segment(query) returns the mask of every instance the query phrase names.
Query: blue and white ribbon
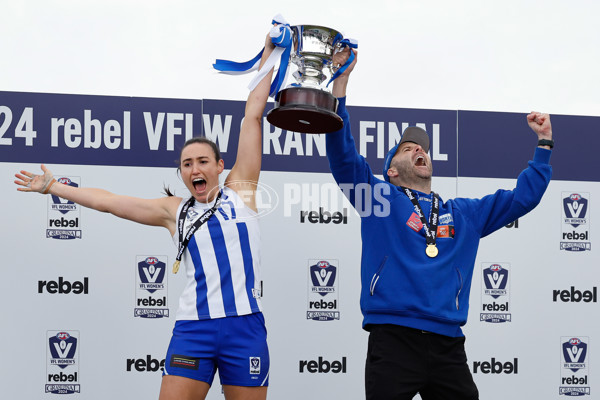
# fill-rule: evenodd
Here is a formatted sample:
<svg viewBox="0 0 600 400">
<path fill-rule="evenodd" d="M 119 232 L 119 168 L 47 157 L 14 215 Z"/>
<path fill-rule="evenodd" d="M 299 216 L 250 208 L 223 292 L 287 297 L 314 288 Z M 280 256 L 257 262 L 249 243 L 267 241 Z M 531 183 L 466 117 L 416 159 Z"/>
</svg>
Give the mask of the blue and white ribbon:
<svg viewBox="0 0 600 400">
<path fill-rule="evenodd" d="M 275 97 L 287 79 L 288 66 L 290 57 L 293 40 L 290 24 L 279 14 L 272 19 L 273 26 L 269 34 L 272 42 L 276 47 L 269 56 L 248 87 L 251 92 L 258 84 L 276 64 L 279 59 L 279 68 L 270 88 L 270 96 Z M 253 59 L 240 63 L 231 61 L 218 59 L 213 65 L 213 67 L 223 73 L 230 74 L 243 74 L 251 72 L 257 69 L 264 51 L 264 47 Z"/>
<path fill-rule="evenodd" d="M 354 52 L 350 49 L 350 55 L 347 61 L 338 69 L 327 83 L 327 87 L 338 77 L 345 72 L 349 65 L 351 65 L 355 58 Z M 342 50 L 344 47 L 348 47 L 354 49 L 358 48 L 358 42 L 356 39 L 352 39 L 348 38 L 349 39 L 344 39 L 340 42 Z"/>
</svg>

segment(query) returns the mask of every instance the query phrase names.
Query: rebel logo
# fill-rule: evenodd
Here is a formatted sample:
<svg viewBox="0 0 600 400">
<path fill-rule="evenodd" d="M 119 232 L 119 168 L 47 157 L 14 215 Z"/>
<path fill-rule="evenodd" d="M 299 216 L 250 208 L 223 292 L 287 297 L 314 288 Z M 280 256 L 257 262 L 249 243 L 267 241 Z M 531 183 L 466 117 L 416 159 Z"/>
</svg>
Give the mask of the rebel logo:
<svg viewBox="0 0 600 400">
<path fill-rule="evenodd" d="M 89 281 L 88 277 L 84 277 L 83 282 L 79 281 L 70 282 L 62 277 L 58 277 L 58 281 L 38 281 L 38 293 L 43 293 L 44 291 L 50 294 L 88 294 L 89 288 Z"/>
<path fill-rule="evenodd" d="M 153 293 L 157 290 L 165 288 L 163 282 L 167 265 L 156 257 L 147 257 L 145 260 L 138 263 L 138 272 L 140 280 L 139 288 L 148 291 L 149 293 Z"/>
<path fill-rule="evenodd" d="M 518 358 L 514 358 L 512 362 L 511 361 L 503 362 L 497 360 L 493 356 L 490 361 L 483 361 L 485 362 L 477 361 L 473 362 L 473 373 L 492 374 L 518 374 Z"/>
<path fill-rule="evenodd" d="M 131 358 L 126 360 L 126 371 L 130 372 L 133 370 L 140 372 L 155 372 L 159 370 L 163 370 L 165 365 L 165 359 L 159 360 L 155 359 L 150 355 L 146 355 L 146 358 L 141 358 L 137 359 Z"/>
<path fill-rule="evenodd" d="M 324 296 L 335 291 L 334 284 L 336 278 L 337 268 L 326 261 L 321 261 L 316 264 L 311 266 L 310 267 L 310 274 L 313 286 L 312 291 L 318 293 L 322 296 Z"/>
<path fill-rule="evenodd" d="M 493 264 L 488 268 L 484 269 L 483 273 L 483 277 L 485 288 L 484 293 L 491 296 L 496 299 L 501 296 L 507 294 L 506 286 L 508 281 L 508 277 L 509 271 L 498 264 Z"/>
<path fill-rule="evenodd" d="M 67 332 L 59 332 L 54 336 L 49 338 L 49 344 L 48 342 L 51 357 L 50 364 L 55 365 L 63 369 L 70 365 L 76 364 L 74 359 L 77 347 L 77 338 L 72 336 Z"/>
<path fill-rule="evenodd" d="M 332 362 L 325 360 L 322 356 L 318 356 L 318 360 L 299 360 L 299 372 L 302 373 L 306 372 L 311 373 L 346 373 L 347 368 L 346 365 L 346 357 L 342 357 L 342 361 L 332 361 Z"/>
<path fill-rule="evenodd" d="M 580 369 L 585 369 L 586 367 L 587 343 L 583 342 L 580 338 L 572 338 L 566 342 L 562 343 L 562 351 L 563 355 L 564 363 L 563 367 L 569 369 L 574 372 L 576 372 Z"/>
<path fill-rule="evenodd" d="M 571 225 L 575 228 L 582 224 L 586 224 L 586 220 L 585 220 L 588 208 L 588 200 L 579 194 L 574 193 L 569 196 L 563 199 L 563 207 L 566 218 L 565 217 L 565 222 Z"/>
<path fill-rule="evenodd" d="M 166 296 L 161 297 L 163 298 L 156 298 L 152 297 L 144 298 L 138 298 L 137 301 L 137 306 L 152 307 L 164 307 L 167 305 L 167 301 Z"/>
<path fill-rule="evenodd" d="M 49 219 L 49 227 L 58 228 L 74 228 L 79 227 L 79 220 L 78 218 L 72 219 L 66 219 L 63 217 L 59 218 L 61 219 Z"/>
<path fill-rule="evenodd" d="M 347 210 L 345 207 L 342 212 L 333 212 L 325 211 L 321 206 L 318 211 L 300 211 L 300 223 L 308 222 L 314 224 L 327 224 L 331 223 L 336 224 L 347 224 L 348 217 L 347 216 Z"/>
<path fill-rule="evenodd" d="M 573 286 L 571 286 L 570 290 L 553 290 L 553 302 L 561 301 L 564 302 L 584 302 L 588 303 L 593 302 L 597 302 L 597 287 L 594 287 L 590 290 L 586 290 L 582 291 L 578 290 Z"/>
<path fill-rule="evenodd" d="M 334 300 L 329 302 L 322 300 L 318 301 L 313 301 L 309 302 L 309 308 L 312 309 L 328 309 L 333 310 L 337 309 L 337 300 Z"/>
</svg>

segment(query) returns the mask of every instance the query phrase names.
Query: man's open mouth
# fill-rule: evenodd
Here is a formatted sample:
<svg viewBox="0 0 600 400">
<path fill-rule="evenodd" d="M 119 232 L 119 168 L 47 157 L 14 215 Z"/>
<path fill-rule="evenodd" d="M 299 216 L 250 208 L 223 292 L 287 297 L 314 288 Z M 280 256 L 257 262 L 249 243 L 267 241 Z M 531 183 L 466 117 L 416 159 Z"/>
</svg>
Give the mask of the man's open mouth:
<svg viewBox="0 0 600 400">
<path fill-rule="evenodd" d="M 426 166 L 426 161 L 424 156 L 417 156 L 416 160 L 415 161 L 415 165 L 418 166 Z"/>
</svg>

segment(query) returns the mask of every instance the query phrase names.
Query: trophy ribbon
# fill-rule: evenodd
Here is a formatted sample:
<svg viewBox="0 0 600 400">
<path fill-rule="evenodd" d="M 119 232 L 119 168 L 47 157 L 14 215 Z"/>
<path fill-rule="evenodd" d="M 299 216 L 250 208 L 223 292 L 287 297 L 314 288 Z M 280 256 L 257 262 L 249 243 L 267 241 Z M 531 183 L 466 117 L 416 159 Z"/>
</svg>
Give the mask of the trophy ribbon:
<svg viewBox="0 0 600 400">
<path fill-rule="evenodd" d="M 348 68 L 349 65 L 351 65 L 355 58 L 354 52 L 350 51 L 350 55 L 348 59 L 333 75 L 328 82 L 326 86 L 327 87 Z M 340 50 L 345 47 L 349 47 L 352 49 L 358 48 L 358 42 L 356 39 L 352 39 L 348 38 L 349 39 L 343 39 L 340 43 Z"/>
<path fill-rule="evenodd" d="M 279 68 L 270 88 L 270 96 L 275 97 L 286 81 L 293 39 L 291 28 L 285 19 L 278 13 L 272 20 L 273 26 L 269 34 L 272 42 L 276 47 L 257 74 L 248 87 L 251 92 L 276 63 L 279 59 Z M 217 59 L 213 66 L 214 68 L 223 73 L 234 75 L 235 74 L 243 74 L 251 72 L 257 69 L 265 47 L 251 60 L 244 62 L 237 62 L 226 60 Z"/>
</svg>

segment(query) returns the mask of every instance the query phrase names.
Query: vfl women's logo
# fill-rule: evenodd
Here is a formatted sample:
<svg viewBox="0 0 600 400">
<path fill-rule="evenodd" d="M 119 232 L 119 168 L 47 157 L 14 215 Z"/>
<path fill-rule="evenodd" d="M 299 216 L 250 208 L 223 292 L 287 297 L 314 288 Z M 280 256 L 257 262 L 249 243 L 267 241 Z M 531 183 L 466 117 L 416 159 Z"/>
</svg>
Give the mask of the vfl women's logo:
<svg viewBox="0 0 600 400">
<path fill-rule="evenodd" d="M 500 264 L 494 264 L 487 268 L 483 272 L 484 274 L 485 294 L 497 298 L 507 294 L 506 286 L 508 281 L 508 270 L 504 269 Z"/>
<path fill-rule="evenodd" d="M 586 217 L 588 206 L 588 201 L 585 197 L 584 199 L 580 194 L 574 193 L 569 196 L 563 199 L 563 205 L 565 216 L 565 223 L 572 225 L 575 228 L 582 224 L 586 223 Z"/>
<path fill-rule="evenodd" d="M 562 346 L 564 361 L 564 368 L 570 369 L 571 371 L 576 372 L 580 369 L 585 369 L 586 367 L 585 361 L 587 354 L 587 344 L 578 338 L 572 338 L 568 341 L 563 343 Z"/>
<path fill-rule="evenodd" d="M 73 211 L 77 209 L 77 205 L 74 202 L 63 199 L 55 195 L 51 195 L 52 201 L 53 203 L 51 207 L 54 210 L 56 210 L 63 214 L 67 214 L 69 211 Z M 78 187 L 78 184 L 74 182 L 68 177 L 64 177 L 57 179 L 57 182 L 74 187 Z"/>
<path fill-rule="evenodd" d="M 160 260 L 168 260 L 166 256 L 156 255 L 149 256 L 145 255 L 137 255 L 136 260 L 137 265 L 136 272 L 134 317 L 149 318 L 158 318 L 169 317 L 169 309 L 167 306 L 168 299 L 167 298 L 167 262 Z"/>
<path fill-rule="evenodd" d="M 332 260 L 314 259 L 309 261 L 309 267 L 308 304 L 307 319 L 318 321 L 340 320 L 340 313 L 338 308 L 337 271 L 337 267 L 331 264 L 331 261 L 339 265 L 337 260 Z"/>
<path fill-rule="evenodd" d="M 77 345 L 77 338 L 73 337 L 67 332 L 59 332 L 57 335 L 49 338 L 49 348 L 51 356 L 50 364 L 58 366 L 63 369 L 70 365 L 75 365 L 75 356 Z"/>
<path fill-rule="evenodd" d="M 165 276 L 166 264 L 155 257 L 147 257 L 145 260 L 138 263 L 138 272 L 141 283 L 139 285 L 140 289 L 146 290 L 150 293 L 153 293 L 157 290 L 164 289 L 163 281 Z"/>
<path fill-rule="evenodd" d="M 250 369 L 249 373 L 252 374 L 260 374 L 261 368 L 260 362 L 261 363 L 260 357 L 250 357 L 249 361 L 250 363 Z"/>
<path fill-rule="evenodd" d="M 336 277 L 336 267 L 332 265 L 326 261 L 321 261 L 316 264 L 310 267 L 310 274 L 313 285 L 313 292 L 318 292 L 322 296 L 324 296 L 335 291 L 334 284 Z"/>
</svg>

